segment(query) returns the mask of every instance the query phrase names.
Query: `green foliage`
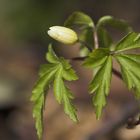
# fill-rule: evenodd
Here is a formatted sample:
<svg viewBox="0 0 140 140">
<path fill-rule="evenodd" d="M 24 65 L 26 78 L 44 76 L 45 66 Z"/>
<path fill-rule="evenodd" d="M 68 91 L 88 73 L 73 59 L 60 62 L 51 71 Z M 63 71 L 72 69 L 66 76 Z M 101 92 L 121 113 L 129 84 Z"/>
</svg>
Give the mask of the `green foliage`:
<svg viewBox="0 0 140 140">
<path fill-rule="evenodd" d="M 140 34 L 138 33 L 132 32 L 130 33 L 123 38 L 117 45 L 115 50 L 117 51 L 115 52 L 120 52 L 128 50 L 140 48 Z"/>
<path fill-rule="evenodd" d="M 126 51 L 134 49 L 140 48 L 140 34 L 138 33 L 132 32 L 127 35 L 120 41 L 119 42 L 116 46 L 114 54 L 115 53 L 116 53 L 115 57 L 119 63 L 121 68 L 121 71 L 123 79 L 127 86 L 129 90 L 133 89 L 135 93 L 135 96 L 137 99 L 140 98 L 140 85 L 139 87 L 140 79 L 140 55 L 138 54 L 128 54 L 124 51 Z"/>
<path fill-rule="evenodd" d="M 109 51 L 110 53 L 109 49 L 106 49 L 102 48 L 100 49 L 95 50 L 91 53 L 90 53 L 88 58 L 84 61 L 84 65 L 93 68 L 98 68 L 98 69 L 94 77 L 89 86 L 89 89 L 90 93 L 94 93 L 96 95 L 94 95 L 92 100 L 94 107 L 95 105 L 96 111 L 96 116 L 98 120 L 100 118 L 103 107 L 106 105 L 106 96 L 108 95 L 110 87 L 112 71 L 112 56 L 110 56 Z"/>
<path fill-rule="evenodd" d="M 81 31 L 79 37 L 79 43 L 81 44 L 80 47 L 80 56 L 87 56 L 89 52 L 90 51 L 87 51 L 92 49 L 94 44 L 93 35 L 94 22 L 93 21 L 89 16 L 81 12 L 74 12 L 71 16 L 70 15 L 66 21 L 65 21 L 64 25 L 71 28 L 72 27 L 77 26 Z"/>
<path fill-rule="evenodd" d="M 106 48 L 109 47 L 113 44 L 113 40 L 109 33 L 107 31 L 104 27 L 99 27 L 101 28 L 97 28 L 97 31 L 99 39 L 99 46 L 103 48 L 106 47 Z"/>
<path fill-rule="evenodd" d="M 47 92 L 49 88 L 49 86 L 51 82 L 53 79 L 53 77 L 56 71 L 55 65 L 51 64 L 47 64 L 42 66 L 39 72 L 39 79 L 36 84 L 32 92 L 31 102 L 32 101 L 34 102 L 33 115 L 33 116 L 36 120 L 36 125 L 37 133 L 40 140 L 41 138 L 43 129 L 42 128 L 43 124 L 42 123 L 43 117 L 42 119 L 43 114 L 42 114 L 44 103 L 45 92 Z"/>
<path fill-rule="evenodd" d="M 79 41 L 81 45 L 80 46 L 80 56 L 87 56 L 90 51 L 90 49 L 91 51 L 94 45 L 93 34 L 93 29 L 91 28 L 87 28 L 83 30 L 82 30 L 79 36 Z"/>
<path fill-rule="evenodd" d="M 96 75 L 90 84 L 90 85 L 89 89 L 91 93 L 94 93 L 95 91 L 95 96 L 92 101 L 93 101 L 93 103 L 96 108 L 96 114 L 98 120 L 100 118 L 103 107 L 106 105 L 106 101 L 105 97 L 108 95 L 110 88 L 111 79 L 112 71 L 111 73 L 112 67 L 112 60 L 111 56 L 108 56 L 106 60 L 101 67 L 97 72 Z"/>
<path fill-rule="evenodd" d="M 132 29 L 125 20 L 117 19 L 111 16 L 104 16 L 100 18 L 96 26 L 98 27 L 96 28 L 104 27 L 108 25 L 114 27 L 116 29 L 122 30 L 123 31 L 128 32 L 132 31 Z"/>
<path fill-rule="evenodd" d="M 132 31 L 132 29 L 128 24 L 127 22 L 123 20 L 117 19 L 111 16 L 103 16 L 105 17 L 101 17 L 98 22 L 96 26 L 98 36 L 99 44 L 100 47 L 109 47 L 113 44 L 113 40 L 112 38 L 106 29 L 106 27 L 107 25 L 120 30 L 128 33 L 128 32 Z"/>
<path fill-rule="evenodd" d="M 49 90 L 51 84 L 53 83 L 54 94 L 55 94 L 56 99 L 59 103 L 64 105 L 64 110 L 67 115 L 74 121 L 76 122 L 78 121 L 76 113 L 76 109 L 70 100 L 74 98 L 72 93 L 68 87 L 64 84 L 64 80 L 70 81 L 77 80 L 78 78 L 75 72 L 72 68 L 68 61 L 61 57 L 62 58 L 57 57 L 53 50 L 51 45 L 49 45 L 49 50 L 46 56 L 47 61 L 50 63 L 42 65 L 39 72 L 39 79 L 36 84 L 32 92 L 31 102 L 32 101 L 34 102 L 33 115 L 33 116 L 36 120 L 36 126 L 37 132 L 39 139 L 41 139 L 43 128 L 43 124 L 42 118 L 43 112 L 42 112 L 45 100 L 44 102 L 44 100 L 48 91 L 48 88 Z"/>
<path fill-rule="evenodd" d="M 33 101 L 35 102 L 33 111 L 33 116 L 36 120 L 36 122 L 35 126 L 37 130 L 37 134 L 40 140 L 42 138 L 43 126 L 43 118 L 42 114 L 44 103 L 44 97 L 43 92 L 40 96 L 40 98 L 39 96 L 37 100 L 34 101 L 33 98 L 32 97 L 32 101 Z"/>
<path fill-rule="evenodd" d="M 100 49 L 95 49 L 94 51 L 90 53 L 86 59 L 83 64 L 88 67 L 92 67 L 93 68 L 97 67 L 101 65 L 106 61 L 107 57 L 109 54 L 109 49 L 107 48 L 98 48 Z"/>
<path fill-rule="evenodd" d="M 140 84 L 139 86 L 140 80 L 140 55 L 132 54 L 119 54 L 121 55 L 117 55 L 115 56 L 119 63 L 121 67 L 121 70 L 124 82 L 125 82 L 129 90 L 133 89 L 135 93 L 135 96 L 138 100 L 140 97 Z"/>
<path fill-rule="evenodd" d="M 72 26 L 76 25 L 80 27 L 80 26 L 84 27 L 82 26 L 86 27 L 90 27 L 93 28 L 94 26 L 93 20 L 87 15 L 85 13 L 79 12 L 75 12 L 70 16 L 69 17 L 65 22 L 64 25 L 68 27 L 72 27 Z"/>
<path fill-rule="evenodd" d="M 92 99 L 93 106 L 95 107 L 97 120 L 101 117 L 102 111 L 104 107 L 107 103 L 106 99 L 109 93 L 110 89 L 112 74 L 113 73 L 112 68 L 113 58 L 115 58 L 120 65 L 122 77 L 129 90 L 133 90 L 136 98 L 140 98 L 140 85 L 139 87 L 140 79 L 140 54 L 131 53 L 132 50 L 140 48 L 140 33 L 130 32 L 132 30 L 130 26 L 123 20 L 119 20 L 111 16 L 104 16 L 98 21 L 96 26 L 94 26 L 93 20 L 87 15 L 83 13 L 79 12 L 75 12 L 65 21 L 65 26 L 69 27 L 78 26 L 80 30 L 78 42 L 79 41 L 80 45 L 80 52 L 84 57 L 76 59 L 84 60 L 83 65 L 94 70 L 94 75 L 89 86 L 89 93 L 93 94 Z M 78 121 L 76 113 L 76 109 L 71 101 L 74 98 L 72 93 L 69 88 L 65 85 L 64 81 L 73 81 L 78 79 L 78 78 L 71 66 L 68 60 L 66 60 L 62 57 L 57 57 L 50 44 L 46 58 L 49 63 L 41 66 L 39 73 L 39 79 L 35 86 L 33 90 L 31 99 L 34 103 L 33 115 L 36 120 L 36 127 L 39 138 L 41 138 L 42 132 L 42 116 L 43 112 L 42 112 L 44 104 L 44 100 L 47 92 L 51 85 L 53 85 L 54 93 L 55 97 L 59 104 L 63 104 L 65 113 L 74 121 L 76 122 Z M 107 25 L 128 33 L 125 37 L 124 37 L 116 44 L 114 43 L 112 38 L 106 29 Z M 112 44 L 114 48 L 112 50 Z M 96 45 L 96 49 L 94 48 Z"/>
</svg>

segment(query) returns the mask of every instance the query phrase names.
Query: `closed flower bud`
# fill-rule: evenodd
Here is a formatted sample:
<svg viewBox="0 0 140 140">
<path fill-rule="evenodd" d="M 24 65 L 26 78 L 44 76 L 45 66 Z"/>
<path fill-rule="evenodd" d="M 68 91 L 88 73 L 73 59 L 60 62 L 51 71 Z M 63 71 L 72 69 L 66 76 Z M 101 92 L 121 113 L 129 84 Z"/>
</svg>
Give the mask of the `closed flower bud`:
<svg viewBox="0 0 140 140">
<path fill-rule="evenodd" d="M 50 27 L 48 31 L 48 35 L 54 39 L 62 43 L 67 44 L 73 44 L 78 40 L 78 36 L 77 36 L 76 32 L 71 29 L 65 27 L 59 26 L 52 26 L 54 27 Z"/>
</svg>

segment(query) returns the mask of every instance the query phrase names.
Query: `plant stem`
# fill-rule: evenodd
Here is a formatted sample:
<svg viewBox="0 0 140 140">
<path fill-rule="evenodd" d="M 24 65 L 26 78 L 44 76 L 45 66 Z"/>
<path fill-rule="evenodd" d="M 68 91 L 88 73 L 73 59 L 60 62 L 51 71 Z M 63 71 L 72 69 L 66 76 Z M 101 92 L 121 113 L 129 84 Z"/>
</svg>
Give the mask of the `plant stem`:
<svg viewBox="0 0 140 140">
<path fill-rule="evenodd" d="M 96 29 L 95 28 L 93 35 L 94 41 L 94 45 L 95 49 L 98 49 L 99 47 L 98 37 Z"/>
<path fill-rule="evenodd" d="M 112 71 L 114 75 L 115 75 L 122 80 L 122 76 L 121 73 L 114 68 L 113 67 Z"/>
<path fill-rule="evenodd" d="M 70 60 L 77 61 L 82 61 L 86 59 L 84 58 L 88 58 L 86 56 L 84 57 L 75 57 L 70 59 Z"/>
</svg>

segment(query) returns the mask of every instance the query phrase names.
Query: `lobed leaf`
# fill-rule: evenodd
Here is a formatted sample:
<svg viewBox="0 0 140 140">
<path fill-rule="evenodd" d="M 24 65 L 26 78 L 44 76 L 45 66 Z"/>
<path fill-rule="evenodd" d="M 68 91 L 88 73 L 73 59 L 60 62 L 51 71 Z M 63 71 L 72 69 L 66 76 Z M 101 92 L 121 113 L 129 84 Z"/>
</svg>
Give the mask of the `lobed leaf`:
<svg viewBox="0 0 140 140">
<path fill-rule="evenodd" d="M 31 101 L 35 101 L 38 100 L 38 99 L 41 95 L 42 94 L 45 92 L 46 88 L 48 88 L 50 84 L 50 83 L 53 79 L 56 72 L 56 68 L 55 70 L 54 68 L 52 72 L 52 68 L 48 69 L 47 68 L 47 72 L 43 74 L 42 72 L 42 74 L 37 82 L 34 87 L 33 91 L 32 92 Z"/>
<path fill-rule="evenodd" d="M 69 115 L 69 116 L 73 121 L 77 122 L 76 108 L 74 106 L 71 102 L 71 98 L 72 99 L 74 98 L 72 93 L 70 91 L 64 84 L 64 79 L 68 81 L 77 80 L 78 78 L 75 72 L 71 67 L 72 66 L 68 63 L 69 62 L 65 60 L 61 58 L 60 57 L 60 62 L 61 62 L 59 66 L 58 70 L 55 76 L 53 88 L 54 88 L 54 93 L 56 98 L 59 103 L 64 105 L 64 110 L 67 115 Z"/>
<path fill-rule="evenodd" d="M 128 50 L 140 48 L 140 34 L 138 33 L 132 32 L 127 35 L 121 40 L 119 42 L 116 46 L 115 50 L 116 52 L 120 52 Z"/>
<path fill-rule="evenodd" d="M 121 70 L 123 79 L 127 86 L 129 90 L 132 90 L 133 89 L 135 93 L 135 97 L 138 98 L 140 98 L 140 88 L 139 84 L 140 80 L 140 55 L 128 54 L 119 54 L 121 55 L 116 55 L 115 57 L 119 63 L 121 67 Z"/>
<path fill-rule="evenodd" d="M 36 119 L 35 126 L 37 130 L 37 133 L 39 140 L 41 140 L 43 131 L 43 114 L 42 116 L 43 113 L 42 112 L 44 104 L 44 96 L 45 95 L 41 94 L 37 101 L 34 103 L 33 113 L 33 117 Z"/>
<path fill-rule="evenodd" d="M 44 65 L 42 70 L 40 70 L 40 78 L 37 82 L 32 92 L 31 101 L 35 102 L 34 103 L 33 112 L 33 117 L 34 117 L 36 121 L 35 125 L 37 130 L 37 132 L 39 139 L 41 139 L 43 130 L 43 124 L 42 120 L 43 121 L 42 117 L 43 113 L 42 112 L 44 104 L 44 96 L 46 96 L 45 93 L 48 89 L 50 84 L 50 83 L 53 79 L 53 77 L 56 71 L 54 70 L 52 71 L 50 66 L 49 68 L 47 64 L 47 66 L 45 65 Z M 48 71 L 44 72 L 44 70 L 45 69 Z M 46 68 L 44 67 L 46 66 Z"/>
<path fill-rule="evenodd" d="M 46 59 L 47 59 L 49 63 L 47 64 L 45 64 L 40 67 L 39 75 L 39 79 L 33 89 L 31 99 L 34 103 L 33 112 L 33 117 L 34 117 L 36 122 L 35 125 L 37 130 L 38 138 L 40 139 L 42 138 L 43 126 L 43 121 L 42 117 L 43 115 L 43 111 L 44 101 L 49 88 L 52 82 L 54 83 L 53 86 L 54 92 L 56 99 L 59 103 L 64 105 L 64 110 L 67 115 L 74 121 L 77 122 L 76 109 L 70 100 L 74 98 L 73 95 L 67 87 L 65 86 L 64 81 L 65 80 L 70 81 L 75 80 L 79 79 L 78 78 L 75 72 L 72 68 L 68 61 L 61 57 L 62 58 L 57 57 L 54 51 L 53 50 L 51 45 L 49 45 L 48 52 L 46 55 Z"/>
<path fill-rule="evenodd" d="M 73 69 L 69 68 L 71 69 L 65 70 L 64 68 L 62 75 L 65 80 L 70 81 L 77 80 L 78 78 L 78 77 Z"/>
<path fill-rule="evenodd" d="M 69 115 L 70 118 L 75 122 L 77 122 L 78 121 L 76 113 L 76 109 L 72 103 L 71 104 L 71 99 L 72 99 L 74 98 L 72 94 L 69 89 L 65 86 L 63 81 L 62 78 L 61 79 L 59 75 L 55 80 L 54 83 L 54 90 L 56 98 L 57 99 L 59 103 L 64 105 L 64 110 L 67 115 Z"/>
<path fill-rule="evenodd" d="M 110 51 L 108 48 L 101 48 L 93 50 L 93 52 L 89 53 L 89 55 L 85 60 L 83 64 L 85 66 L 89 67 L 93 67 L 94 68 L 99 66 L 103 64 L 106 60 L 108 55 L 109 55 Z"/>
<path fill-rule="evenodd" d="M 65 88 L 65 92 L 66 91 L 63 97 L 64 102 L 63 100 L 64 104 L 64 110 L 67 115 L 69 115 L 69 116 L 74 122 L 78 122 L 78 119 L 76 114 L 77 110 L 73 104 L 71 102 L 69 98 L 74 96 L 70 95 L 67 94 L 70 94 L 67 88 Z"/>
<path fill-rule="evenodd" d="M 103 107 L 106 105 L 106 97 L 109 93 L 111 80 L 112 74 L 112 57 L 110 56 L 109 55 L 103 65 L 99 68 L 94 78 L 90 84 L 89 89 L 90 93 L 95 93 L 95 95 L 94 95 L 92 100 L 93 102 L 94 107 L 95 105 L 96 111 L 96 115 L 97 119 L 99 119 L 101 115 Z"/>
</svg>

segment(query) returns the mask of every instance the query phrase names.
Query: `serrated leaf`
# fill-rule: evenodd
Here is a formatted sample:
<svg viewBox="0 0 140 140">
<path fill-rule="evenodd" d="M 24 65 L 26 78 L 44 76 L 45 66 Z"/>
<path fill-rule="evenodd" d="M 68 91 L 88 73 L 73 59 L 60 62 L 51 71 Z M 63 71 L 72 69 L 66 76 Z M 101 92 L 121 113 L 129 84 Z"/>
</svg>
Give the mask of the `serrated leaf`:
<svg viewBox="0 0 140 140">
<path fill-rule="evenodd" d="M 101 27 L 105 27 L 107 25 L 111 26 L 120 30 L 128 32 L 132 31 L 132 29 L 125 20 L 119 19 L 117 19 L 111 16 L 104 16 L 101 18 L 100 19 L 97 24 L 97 29 Z"/>
<path fill-rule="evenodd" d="M 44 96 L 42 93 L 36 102 L 35 102 L 33 110 L 33 116 L 36 120 L 35 126 L 37 130 L 37 133 L 39 140 L 41 140 L 43 131 L 43 114 L 42 116 L 43 113 L 42 112 L 44 104 Z"/>
<path fill-rule="evenodd" d="M 60 57 L 59 60 L 62 65 L 66 70 L 71 68 L 71 65 L 69 64 L 69 60 L 67 60 L 62 57 Z"/>
<path fill-rule="evenodd" d="M 119 42 L 116 46 L 115 50 L 116 52 L 120 52 L 128 50 L 140 48 L 140 34 L 138 33 L 132 32 L 127 35 L 121 40 Z"/>
<path fill-rule="evenodd" d="M 33 117 L 34 117 L 36 121 L 35 125 L 37 130 L 37 134 L 39 138 L 40 139 L 41 139 L 43 130 L 42 114 L 42 110 L 44 105 L 44 100 L 45 92 L 49 87 L 50 82 L 53 80 L 53 76 L 55 72 L 56 71 L 51 71 L 51 69 L 50 71 L 51 67 L 50 68 L 49 70 L 47 65 L 47 71 L 46 73 L 42 72 L 41 73 L 40 78 L 37 82 L 32 92 L 31 102 L 32 101 L 34 102 L 33 113 Z"/>
<path fill-rule="evenodd" d="M 96 95 L 94 95 L 92 100 L 96 110 L 96 115 L 97 119 L 99 119 L 101 115 L 103 107 L 106 105 L 106 97 L 109 93 L 111 80 L 112 74 L 112 57 L 110 56 L 108 56 L 106 60 L 98 70 L 89 87 L 90 93 L 94 93 Z"/>
<path fill-rule="evenodd" d="M 68 92 L 67 89 L 65 87 L 66 93 L 64 95 L 63 99 L 64 99 L 64 110 L 66 114 L 69 115 L 71 119 L 75 122 L 78 122 L 78 119 L 76 114 L 77 110 L 75 107 L 71 102 L 69 98 L 71 96 L 71 97 L 74 97 L 72 95 L 69 95 L 69 96 L 67 94 L 68 94 Z M 66 93 L 67 93 L 67 94 Z"/>
<path fill-rule="evenodd" d="M 68 63 L 69 62 L 65 60 L 61 58 L 60 59 L 61 64 L 60 62 L 59 67 L 59 68 L 55 76 L 54 83 L 53 88 L 54 86 L 54 93 L 56 98 L 59 103 L 64 105 L 64 110 L 67 115 L 69 115 L 69 116 L 72 120 L 76 122 L 77 120 L 76 110 L 74 106 L 71 102 L 71 98 L 72 99 L 74 98 L 72 93 L 70 91 L 64 84 L 64 79 L 70 81 L 75 80 L 79 79 L 78 78 L 75 72 L 71 67 L 72 66 Z"/>
<path fill-rule="evenodd" d="M 38 137 L 40 140 L 42 138 L 43 126 L 42 118 L 43 112 L 42 112 L 45 100 L 44 102 L 44 100 L 48 91 L 49 88 L 52 82 L 54 83 L 54 90 L 55 96 L 58 102 L 64 105 L 64 109 L 65 113 L 69 115 L 69 116 L 73 121 L 77 121 L 76 110 L 74 106 L 71 102 L 71 98 L 72 100 L 74 98 L 72 94 L 68 88 L 64 85 L 64 80 L 72 81 L 73 80 L 77 80 L 78 78 L 75 72 L 72 68 L 68 61 L 61 57 L 60 58 L 56 56 L 55 52 L 53 50 L 51 45 L 49 45 L 48 53 L 46 54 L 46 58 L 49 63 L 47 64 L 42 65 L 40 68 L 39 75 L 39 79 L 36 84 L 32 92 L 31 102 L 32 101 L 34 102 L 33 113 L 33 117 L 35 118 L 36 122 L 36 126 Z"/>
<path fill-rule="evenodd" d="M 63 70 L 63 71 L 62 75 L 65 80 L 70 81 L 77 80 L 78 78 L 78 77 L 73 69 L 69 68 L 71 69 Z"/>
<path fill-rule="evenodd" d="M 92 97 L 92 102 L 95 107 L 96 114 L 96 118 L 99 119 L 102 113 L 103 108 L 106 104 L 106 97 L 104 93 L 104 89 L 102 88 L 98 88 L 98 90 L 97 90 L 95 95 L 93 99 Z"/>
<path fill-rule="evenodd" d="M 89 67 L 93 67 L 94 68 L 99 66 L 103 64 L 106 60 L 108 55 L 109 55 L 110 51 L 108 48 L 101 48 L 93 50 L 93 52 L 89 53 L 89 55 L 85 60 L 83 64 L 85 66 Z"/>
<path fill-rule="evenodd" d="M 75 12 L 70 16 L 69 17 L 65 22 L 64 25 L 68 27 L 71 27 L 75 25 L 88 27 L 92 27 L 93 29 L 94 25 L 94 24 L 92 20 L 89 16 L 82 12 Z"/>
<path fill-rule="evenodd" d="M 130 59 L 135 62 L 139 64 L 140 64 L 140 54 L 122 54 L 124 55 L 121 54 L 120 56 L 124 56 L 129 59 Z"/>
<path fill-rule="evenodd" d="M 46 74 L 48 75 L 49 74 L 54 70 L 56 69 L 56 65 L 54 64 L 44 64 L 40 66 L 39 75 L 41 77 Z"/>
<path fill-rule="evenodd" d="M 135 97 L 138 98 L 140 98 L 140 85 L 139 87 L 140 79 L 140 55 L 128 54 L 119 54 L 121 55 L 117 55 L 115 56 L 121 67 L 121 70 L 123 79 L 127 86 L 129 90 L 132 90 L 133 89 L 135 93 Z"/>
<path fill-rule="evenodd" d="M 35 101 L 38 100 L 38 99 L 41 95 L 42 94 L 44 93 L 46 88 L 48 88 L 48 87 L 50 83 L 50 81 L 52 81 L 56 71 L 56 70 L 55 68 L 52 72 L 52 68 L 50 66 L 49 70 L 47 66 L 47 72 L 45 74 L 41 75 L 41 76 L 35 85 L 33 90 L 32 93 L 31 101 Z"/>
</svg>

